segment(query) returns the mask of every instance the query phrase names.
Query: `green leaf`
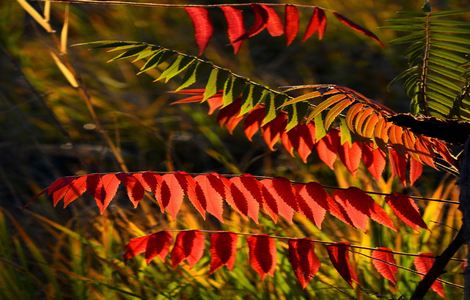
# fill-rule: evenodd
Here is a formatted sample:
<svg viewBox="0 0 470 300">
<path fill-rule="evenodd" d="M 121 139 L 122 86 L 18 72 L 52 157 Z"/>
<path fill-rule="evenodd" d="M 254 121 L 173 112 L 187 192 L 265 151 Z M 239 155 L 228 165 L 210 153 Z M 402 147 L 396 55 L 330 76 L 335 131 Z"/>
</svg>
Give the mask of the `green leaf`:
<svg viewBox="0 0 470 300">
<path fill-rule="evenodd" d="M 191 65 L 186 73 L 185 77 L 183 80 L 183 84 L 182 84 L 175 90 L 178 91 L 182 90 L 196 83 L 197 81 L 198 71 L 200 64 L 200 62 L 196 62 L 196 63 Z"/>
<path fill-rule="evenodd" d="M 349 143 L 349 145 L 352 145 L 352 140 L 350 131 L 348 127 L 344 118 L 341 118 L 340 121 L 340 133 L 341 145 L 344 145 L 345 143 Z"/>
<path fill-rule="evenodd" d="M 285 130 L 288 132 L 289 131 L 298 125 L 299 121 L 297 110 L 297 105 L 295 104 L 288 106 L 287 109 L 289 119 Z"/>
<path fill-rule="evenodd" d="M 242 98 L 244 102 L 242 103 L 239 115 L 242 116 L 251 111 L 254 107 L 255 87 L 254 85 L 248 85 L 248 86 L 244 91 L 243 96 Z M 261 95 L 261 91 L 259 94 Z"/>
<path fill-rule="evenodd" d="M 175 60 L 160 76 L 156 81 L 160 80 L 165 79 L 165 83 L 169 81 L 169 80 L 182 72 L 186 69 L 193 63 L 195 62 L 195 59 L 188 57 L 180 55 L 178 55 L 178 56 Z"/>
<path fill-rule="evenodd" d="M 434 42 L 432 45 L 437 48 L 443 49 L 445 50 L 449 50 L 462 53 L 466 55 L 467 54 L 469 53 L 469 49 L 461 46 L 455 45 L 450 43 L 438 42 Z"/>
<path fill-rule="evenodd" d="M 138 73 L 137 72 L 138 75 L 143 73 L 158 66 L 159 65 L 161 60 L 165 60 L 173 53 L 165 49 L 161 49 L 156 51 L 156 53 L 152 55 L 142 67 Z"/>
<path fill-rule="evenodd" d="M 434 40 L 448 42 L 456 43 L 466 45 L 470 45 L 470 39 L 466 38 L 462 38 L 454 35 L 448 34 L 441 34 L 435 33 L 437 34 L 432 34 L 432 39 Z"/>
<path fill-rule="evenodd" d="M 459 65 L 465 64 L 467 61 L 467 60 L 460 56 L 456 54 L 455 53 L 440 49 L 439 50 L 435 49 L 431 49 L 431 56 L 437 56 L 442 58 L 456 63 Z"/>
<path fill-rule="evenodd" d="M 263 120 L 261 126 L 263 126 L 272 121 L 276 116 L 275 96 L 270 92 L 267 92 L 265 97 L 264 96 L 262 100 L 263 102 L 263 99 L 266 106 L 266 115 Z M 268 98 L 269 99 L 264 100 L 264 98 Z"/>
<path fill-rule="evenodd" d="M 207 84 L 206 83 L 205 91 L 203 97 L 203 101 L 205 101 L 213 96 L 217 93 L 217 85 L 218 75 L 219 69 L 215 68 L 211 71 Z"/>
<path fill-rule="evenodd" d="M 315 140 L 317 141 L 323 138 L 327 133 L 324 127 L 322 116 L 321 114 L 319 115 L 318 115 L 314 118 L 315 130 Z"/>
<path fill-rule="evenodd" d="M 390 42 L 392 44 L 405 44 L 414 42 L 422 40 L 424 37 L 424 32 L 418 32 L 416 33 L 415 33 L 403 36 L 395 39 Z"/>
<path fill-rule="evenodd" d="M 432 81 L 448 88 L 451 90 L 455 91 L 454 92 L 453 94 L 459 93 L 461 91 L 461 87 L 460 87 L 452 82 L 442 77 L 438 76 L 435 76 L 434 74 L 429 76 L 428 75 L 428 80 Z"/>
<path fill-rule="evenodd" d="M 232 103 L 234 99 L 233 90 L 234 83 L 236 79 L 235 77 L 231 76 L 225 81 L 225 82 L 223 90 L 223 106 L 221 107 L 224 107 Z"/>
<path fill-rule="evenodd" d="M 109 62 L 110 62 L 131 57 L 132 57 L 138 54 L 142 51 L 147 48 L 147 45 L 143 45 L 143 46 L 134 47 L 121 53 L 108 61 Z"/>
<path fill-rule="evenodd" d="M 442 76 L 445 76 L 451 79 L 458 81 L 463 81 L 463 78 L 457 73 L 453 72 L 450 70 L 444 67 L 441 67 L 440 63 L 439 61 L 435 61 L 430 59 L 429 69 L 436 73 L 437 73 Z"/>
</svg>

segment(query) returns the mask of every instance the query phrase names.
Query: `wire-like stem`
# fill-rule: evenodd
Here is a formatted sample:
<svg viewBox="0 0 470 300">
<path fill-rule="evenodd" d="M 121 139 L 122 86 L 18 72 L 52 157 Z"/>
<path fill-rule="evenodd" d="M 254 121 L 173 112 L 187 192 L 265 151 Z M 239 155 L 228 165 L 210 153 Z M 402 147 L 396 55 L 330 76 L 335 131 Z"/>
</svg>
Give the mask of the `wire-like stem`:
<svg viewBox="0 0 470 300">
<path fill-rule="evenodd" d="M 110 0 L 103 1 L 101 0 L 49 0 L 50 2 L 57 3 L 69 3 L 87 5 L 122 5 L 126 6 L 147 7 L 162 7 L 171 8 L 196 7 L 213 8 L 217 8 L 223 6 L 234 6 L 238 7 L 249 6 L 254 3 L 235 3 L 213 4 L 193 4 L 187 3 L 183 4 L 167 3 L 141 2 L 128 1 Z M 295 4 L 296 7 L 307 8 L 313 8 L 317 7 L 322 9 L 326 11 L 334 11 L 334 10 L 327 8 L 322 7 L 315 5 L 299 4 Z M 287 4 L 285 3 L 256 2 L 256 4 L 262 5 L 273 6 L 284 6 Z M 39 2 L 44 2 L 47 0 L 32 0 Z"/>
</svg>

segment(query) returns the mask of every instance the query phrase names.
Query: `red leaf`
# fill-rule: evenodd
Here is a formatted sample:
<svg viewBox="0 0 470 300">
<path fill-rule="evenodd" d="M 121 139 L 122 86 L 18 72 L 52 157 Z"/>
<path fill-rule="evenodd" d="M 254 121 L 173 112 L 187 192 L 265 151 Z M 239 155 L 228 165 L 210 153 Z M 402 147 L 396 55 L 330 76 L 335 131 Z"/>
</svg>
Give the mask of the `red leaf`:
<svg viewBox="0 0 470 300">
<path fill-rule="evenodd" d="M 239 9 L 229 6 L 222 6 L 220 7 L 224 14 L 228 26 L 227 33 L 231 44 L 234 50 L 234 53 L 237 54 L 242 44 L 243 40 L 239 39 L 245 34 L 245 29 L 243 21 L 243 11 Z"/>
<path fill-rule="evenodd" d="M 287 117 L 284 113 L 280 113 L 276 118 L 262 127 L 264 141 L 268 146 L 271 151 L 274 151 L 274 146 L 279 140 L 281 136 L 281 133 L 285 130 L 287 123 Z"/>
<path fill-rule="evenodd" d="M 349 171 L 351 174 L 355 175 L 358 169 L 361 160 L 361 156 L 362 152 L 361 148 L 357 142 L 353 142 L 351 146 L 347 143 L 343 144 L 343 146 L 339 148 L 339 152 L 340 158 L 343 163 Z"/>
<path fill-rule="evenodd" d="M 376 250 L 372 250 L 372 263 L 377 272 L 395 285 L 397 283 L 397 279 L 398 267 L 396 266 L 396 262 L 393 256 L 391 249 L 384 247 L 380 247 Z"/>
<path fill-rule="evenodd" d="M 241 105 L 241 100 L 237 100 L 225 107 L 220 110 L 217 119 L 218 122 L 221 127 L 226 127 L 230 134 L 232 134 L 237 125 L 243 120 L 243 116 L 239 116 Z"/>
<path fill-rule="evenodd" d="M 299 27 L 299 13 L 297 7 L 294 5 L 287 4 L 286 6 L 285 4 L 285 25 L 286 43 L 288 47 L 292 42 L 293 42 L 296 37 L 298 33 Z"/>
<path fill-rule="evenodd" d="M 272 238 L 266 235 L 252 235 L 247 238 L 247 242 L 249 247 L 249 261 L 252 268 L 258 273 L 263 281 L 265 277 L 267 275 L 273 276 L 275 271 L 276 263 L 276 250 L 275 239 Z"/>
<path fill-rule="evenodd" d="M 368 218 L 371 218 L 375 221 L 394 230 L 396 230 L 391 220 L 382 208 L 368 195 L 361 190 L 355 187 L 351 187 L 345 190 L 338 190 L 334 192 L 333 196 L 336 201 L 344 208 L 355 227 L 365 231 L 368 222 Z"/>
<path fill-rule="evenodd" d="M 86 191 L 86 187 L 87 175 L 83 176 L 81 176 L 77 178 L 76 178 L 67 185 L 68 189 L 64 196 L 64 208 L 65 208 L 79 197 Z"/>
<path fill-rule="evenodd" d="M 109 204 L 115 196 L 120 183 L 120 181 L 115 174 L 106 174 L 104 175 L 92 174 L 87 176 L 87 191 L 92 194 L 98 207 L 101 215 L 103 214 L 105 209 L 109 206 Z"/>
<path fill-rule="evenodd" d="M 423 170 L 423 166 L 421 163 L 410 157 L 410 165 L 409 178 L 410 186 L 413 186 L 416 181 L 419 177 L 421 177 Z"/>
<path fill-rule="evenodd" d="M 371 38 L 377 42 L 381 47 L 384 47 L 384 44 L 382 42 L 375 34 L 368 30 L 358 25 L 350 20 L 344 16 L 336 12 L 333 12 L 333 15 L 343 24 L 349 27 L 355 31 L 363 34 Z"/>
<path fill-rule="evenodd" d="M 161 181 L 160 178 L 161 176 L 153 172 L 147 172 L 149 171 L 146 172 L 133 174 L 133 177 L 137 179 L 140 183 L 141 184 L 145 191 L 150 192 L 156 193 L 158 182 Z"/>
<path fill-rule="evenodd" d="M 296 196 L 300 211 L 303 214 L 310 220 L 319 228 L 321 229 L 321 225 L 324 219 L 326 212 L 328 209 L 328 195 L 321 185 L 317 183 L 311 182 L 306 184 L 298 184 L 295 186 L 296 190 Z"/>
<path fill-rule="evenodd" d="M 146 263 L 149 264 L 157 255 L 160 259 L 164 261 L 169 251 L 169 248 L 172 242 L 172 236 L 169 232 L 165 231 L 159 231 L 148 236 L 147 244 L 145 250 L 145 255 Z"/>
<path fill-rule="evenodd" d="M 221 267 L 225 265 L 229 270 L 233 269 L 236 257 L 237 234 L 229 232 L 212 233 L 211 238 L 210 252 L 211 258 L 210 269 L 209 273 L 211 274 Z"/>
<path fill-rule="evenodd" d="M 427 274 L 430 269 L 431 269 L 435 259 L 433 258 L 433 254 L 431 253 L 421 253 L 415 258 L 414 263 L 415 267 L 417 271 L 423 274 Z M 445 298 L 445 294 L 443 286 L 441 282 L 436 280 L 433 284 L 432 283 L 431 289 L 439 295 L 440 297 Z M 424 275 L 419 275 L 421 279 L 422 277 L 423 279 Z"/>
<path fill-rule="evenodd" d="M 283 178 L 274 178 L 272 179 L 266 179 L 261 181 L 262 185 L 263 196 L 266 204 L 264 207 L 273 220 L 277 221 L 277 215 L 281 216 L 291 224 L 294 212 L 298 210 L 298 204 L 297 204 L 291 183 L 287 179 Z"/>
<path fill-rule="evenodd" d="M 394 212 L 402 221 L 413 229 L 416 230 L 418 226 L 427 229 L 427 226 L 424 222 L 419 211 L 419 209 L 414 200 L 406 195 L 401 194 L 397 193 L 392 194 L 385 197 L 387 203 L 392 209 Z"/>
<path fill-rule="evenodd" d="M 203 254 L 204 248 L 204 235 L 200 231 L 196 230 L 191 230 L 187 231 L 183 231 L 178 233 L 174 246 L 171 253 L 171 263 L 174 268 L 184 260 L 186 260 L 189 266 L 192 267 L 200 260 Z"/>
<path fill-rule="evenodd" d="M 331 245 L 326 246 L 327 250 L 330 260 L 335 268 L 344 279 L 351 285 L 353 281 L 359 283 L 357 275 L 350 263 L 348 250 L 349 251 L 350 244 L 345 242 L 336 243 Z"/>
<path fill-rule="evenodd" d="M 196 196 L 201 204 L 206 203 L 203 206 L 207 212 L 211 214 L 223 223 L 223 200 L 225 197 L 225 186 L 219 175 L 215 173 L 209 174 L 197 175 L 194 179 L 196 183 L 195 188 L 196 192 Z"/>
<path fill-rule="evenodd" d="M 386 157 L 384 152 L 379 148 L 374 149 L 369 145 L 363 142 L 362 147 L 363 163 L 367 168 L 370 174 L 377 180 L 382 179 L 382 174 L 386 166 Z"/>
<path fill-rule="evenodd" d="M 208 10 L 204 8 L 200 7 L 184 7 L 185 11 L 187 12 L 190 17 L 194 27 L 195 33 L 195 37 L 199 50 L 199 57 L 203 53 L 207 46 L 209 41 L 213 34 L 213 26 L 209 16 Z"/>
<path fill-rule="evenodd" d="M 264 8 L 268 15 L 268 18 L 266 26 L 268 31 L 270 35 L 274 37 L 283 35 L 284 33 L 284 27 L 280 17 L 279 16 L 275 10 L 275 9 L 267 5 L 262 5 L 260 6 Z"/>
<path fill-rule="evenodd" d="M 318 39 L 322 41 L 324 34 L 326 28 L 327 22 L 326 16 L 324 12 L 321 8 L 315 7 L 312 16 L 304 34 L 303 39 L 303 41 L 305 41 L 311 37 L 315 32 L 318 32 Z"/>
<path fill-rule="evenodd" d="M 245 134 L 249 141 L 252 141 L 252 137 L 254 136 L 261 126 L 263 120 L 265 116 L 265 109 L 263 106 L 259 106 L 251 111 L 244 121 L 243 127 Z"/>
<path fill-rule="evenodd" d="M 289 247 L 289 259 L 296 276 L 303 289 L 305 289 L 308 284 L 318 271 L 320 267 L 320 262 L 314 251 L 314 244 L 308 239 L 289 239 L 288 243 Z"/>
<path fill-rule="evenodd" d="M 317 152 L 320 159 L 332 170 L 334 170 L 334 162 L 336 161 L 338 152 L 340 147 L 340 139 L 337 130 L 331 130 L 325 137 L 318 141 L 317 146 Z"/>
<path fill-rule="evenodd" d="M 391 165 L 392 176 L 398 176 L 401 181 L 402 181 L 403 185 L 406 185 L 406 171 L 407 165 L 406 158 L 402 155 L 399 154 L 395 149 L 391 148 L 389 150 L 389 158 Z"/>
<path fill-rule="evenodd" d="M 242 214 L 251 218 L 256 224 L 258 221 L 259 207 L 263 202 L 260 183 L 252 176 L 248 174 L 245 174 L 238 177 L 234 177 L 230 179 L 229 189 L 229 193 L 227 193 L 226 198 L 227 203 Z"/>
<path fill-rule="evenodd" d="M 53 206 L 55 207 L 58 203 L 65 195 L 68 192 L 69 184 L 76 178 L 72 177 L 64 177 L 56 180 L 49 186 L 48 186 L 46 190 L 48 195 L 52 195 L 53 201 Z"/>
<path fill-rule="evenodd" d="M 138 255 L 145 252 L 146 250 L 147 245 L 149 237 L 149 235 L 144 236 L 131 239 L 127 245 L 126 246 L 126 250 L 123 256 L 124 260 L 129 260 Z"/>
<path fill-rule="evenodd" d="M 257 4 L 251 4 L 250 6 L 254 14 L 254 20 L 252 25 L 245 35 L 249 38 L 250 38 L 257 35 L 258 34 L 266 28 L 269 16 L 267 11 L 261 5 Z"/>
<path fill-rule="evenodd" d="M 334 216 L 346 224 L 355 227 L 352 221 L 349 217 L 344 207 L 338 204 L 333 198 L 329 196 L 327 199 L 328 203 L 328 211 Z"/>
<path fill-rule="evenodd" d="M 137 174 L 132 174 L 121 173 L 117 174 L 117 176 L 120 181 L 121 181 L 126 188 L 127 194 L 129 199 L 135 208 L 138 206 L 139 202 L 143 199 L 144 193 L 144 188 L 140 182 L 136 177 L 133 176 Z"/>
</svg>

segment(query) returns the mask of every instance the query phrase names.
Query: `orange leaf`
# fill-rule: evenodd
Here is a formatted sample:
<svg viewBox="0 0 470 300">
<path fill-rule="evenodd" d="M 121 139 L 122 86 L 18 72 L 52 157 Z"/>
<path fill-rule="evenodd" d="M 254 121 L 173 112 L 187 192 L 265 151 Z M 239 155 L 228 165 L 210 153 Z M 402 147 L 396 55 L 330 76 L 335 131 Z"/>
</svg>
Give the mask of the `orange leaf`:
<svg viewBox="0 0 470 300">
<path fill-rule="evenodd" d="M 245 174 L 238 177 L 234 177 L 230 179 L 229 191 L 226 196 L 226 201 L 230 206 L 238 211 L 242 214 L 251 218 L 256 223 L 258 223 L 259 206 L 262 205 L 263 201 L 260 183 L 252 176 L 248 174 Z"/>
<path fill-rule="evenodd" d="M 341 160 L 351 174 L 355 175 L 359 167 L 361 160 L 362 151 L 361 148 L 357 142 L 353 142 L 351 146 L 347 143 L 343 144 L 342 147 L 339 147 L 339 156 Z"/>
</svg>

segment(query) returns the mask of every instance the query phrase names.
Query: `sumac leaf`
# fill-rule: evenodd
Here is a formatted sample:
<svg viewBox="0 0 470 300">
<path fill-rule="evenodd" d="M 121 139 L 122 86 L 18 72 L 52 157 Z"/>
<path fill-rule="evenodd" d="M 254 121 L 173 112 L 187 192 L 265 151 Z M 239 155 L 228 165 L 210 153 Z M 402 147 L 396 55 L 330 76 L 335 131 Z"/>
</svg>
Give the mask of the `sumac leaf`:
<svg viewBox="0 0 470 300">
<path fill-rule="evenodd" d="M 296 276 L 301 286 L 305 289 L 308 284 L 318 271 L 320 267 L 320 262 L 314 251 L 314 245 L 311 240 L 307 239 L 291 239 L 288 241 L 289 251 L 289 260 Z"/>
<path fill-rule="evenodd" d="M 190 17 L 194 27 L 196 43 L 197 43 L 199 50 L 198 56 L 202 55 L 208 44 L 213 34 L 213 26 L 209 16 L 208 10 L 204 8 L 200 7 L 184 7 L 185 11 L 187 12 Z"/>
<path fill-rule="evenodd" d="M 154 258 L 158 256 L 163 261 L 164 261 L 169 251 L 169 249 L 173 239 L 171 234 L 166 231 L 159 231 L 148 236 L 145 252 L 145 256 L 146 262 L 148 265 Z"/>
<path fill-rule="evenodd" d="M 267 275 L 273 276 L 275 271 L 276 263 L 276 257 L 277 255 L 275 239 L 270 237 L 266 235 L 252 235 L 247 238 L 247 242 L 249 247 L 249 261 L 252 268 L 258 273 L 263 281 L 265 277 Z"/>
<path fill-rule="evenodd" d="M 350 262 L 349 253 L 349 247 L 350 247 L 349 243 L 343 242 L 339 242 L 341 243 L 337 243 L 330 245 L 326 246 L 327 251 L 331 262 L 340 275 L 351 285 L 353 281 L 359 284 L 358 279 L 356 272 L 352 266 Z"/>
<path fill-rule="evenodd" d="M 211 235 L 210 254 L 211 257 L 210 268 L 209 274 L 211 274 L 221 267 L 226 266 L 229 270 L 233 269 L 236 257 L 237 234 L 229 232 L 212 233 Z"/>
<path fill-rule="evenodd" d="M 326 28 L 327 22 L 326 16 L 324 12 L 321 8 L 315 7 L 313 11 L 313 13 L 305 32 L 303 37 L 303 41 L 305 41 L 311 37 L 315 32 L 318 32 L 318 39 L 322 41 L 324 34 Z"/>
<path fill-rule="evenodd" d="M 376 42 L 382 47 L 384 47 L 384 45 L 382 42 L 375 34 L 368 30 L 358 25 L 350 20 L 344 16 L 336 12 L 333 12 L 333 15 L 343 24 L 347 26 L 355 31 L 367 36 L 371 38 Z"/>
<path fill-rule="evenodd" d="M 297 7 L 294 5 L 287 4 L 286 6 L 285 4 L 285 24 L 284 22 L 285 29 L 284 29 L 286 36 L 286 43 L 288 46 L 293 42 L 296 37 L 298 33 L 299 27 L 299 13 Z"/>
<path fill-rule="evenodd" d="M 372 263 L 377 272 L 395 285 L 397 283 L 397 279 L 398 267 L 396 266 L 396 262 L 393 256 L 391 249 L 383 247 L 381 247 L 372 251 Z"/>
<path fill-rule="evenodd" d="M 399 218 L 406 224 L 415 230 L 419 227 L 421 227 L 427 230 L 427 226 L 424 222 L 417 206 L 413 199 L 406 195 L 400 194 L 398 193 L 394 193 L 385 197 L 387 203 L 392 209 L 397 217 Z"/>
<path fill-rule="evenodd" d="M 414 264 L 415 267 L 417 271 L 423 274 L 427 274 L 431 268 L 433 264 L 435 259 L 433 257 L 432 253 L 420 253 L 419 256 L 415 257 Z M 445 299 L 446 298 L 443 286 L 441 282 L 436 280 L 433 284 L 432 283 L 431 289 L 435 292 L 441 297 Z M 424 275 L 418 275 L 423 279 Z"/>
<path fill-rule="evenodd" d="M 222 6 L 219 8 L 223 11 L 227 24 L 228 28 L 227 29 L 227 33 L 235 54 L 237 54 L 242 44 L 243 40 L 239 39 L 245 35 L 245 29 L 243 19 L 243 11 L 239 9 L 229 6 Z"/>
<path fill-rule="evenodd" d="M 200 260 L 203 254 L 204 248 L 204 234 L 197 230 L 191 230 L 187 231 L 182 231 L 177 234 L 176 240 L 171 253 L 171 263 L 174 268 L 184 260 L 186 260 L 189 266 L 192 267 Z"/>
</svg>

